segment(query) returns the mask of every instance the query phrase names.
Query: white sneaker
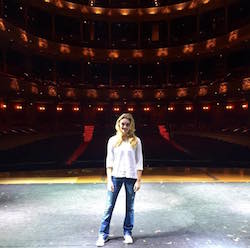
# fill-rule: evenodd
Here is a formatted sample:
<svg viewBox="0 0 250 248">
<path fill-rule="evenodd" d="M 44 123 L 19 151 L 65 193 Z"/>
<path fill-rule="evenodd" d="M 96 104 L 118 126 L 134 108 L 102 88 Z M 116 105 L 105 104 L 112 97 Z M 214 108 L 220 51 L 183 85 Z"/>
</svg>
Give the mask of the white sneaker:
<svg viewBox="0 0 250 248">
<path fill-rule="evenodd" d="M 126 244 L 132 244 L 133 243 L 133 239 L 131 235 L 126 234 L 124 237 L 124 241 L 122 241 Z"/>
<path fill-rule="evenodd" d="M 104 237 L 101 235 L 100 235 L 97 240 L 96 242 L 96 246 L 99 247 L 100 247 L 104 246 L 105 242 L 109 241 L 108 240 L 108 236 L 105 240 Z"/>
</svg>

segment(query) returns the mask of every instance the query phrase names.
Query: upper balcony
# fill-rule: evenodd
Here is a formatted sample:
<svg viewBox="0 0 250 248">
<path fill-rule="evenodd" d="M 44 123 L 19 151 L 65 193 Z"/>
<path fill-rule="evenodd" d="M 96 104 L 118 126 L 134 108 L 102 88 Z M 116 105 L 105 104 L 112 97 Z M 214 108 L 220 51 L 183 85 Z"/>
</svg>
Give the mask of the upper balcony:
<svg viewBox="0 0 250 248">
<path fill-rule="evenodd" d="M 181 3 L 190 2 L 190 0 L 72 0 L 68 2 L 70 2 L 83 5 L 94 7 L 113 8 L 147 8 L 151 7 L 168 6 L 177 4 Z"/>
<path fill-rule="evenodd" d="M 59 15 L 90 20 L 96 20 L 108 22 L 137 22 L 154 21 L 175 19 L 182 16 L 195 15 L 221 8 L 227 8 L 232 5 L 236 5 L 243 2 L 246 4 L 250 1 L 244 0 L 228 0 L 224 1 L 216 0 L 193 0 L 162 7 L 158 6 L 147 8 L 110 8 L 96 7 L 93 5 L 86 5 L 78 4 L 62 0 L 29 1 L 25 0 L 19 2 L 12 0 L 2 0 L 2 11 L 5 12 L 7 7 L 10 11 L 14 11 L 17 17 L 23 14 L 20 12 L 26 12 L 26 8 L 35 8 L 48 13 L 51 15 Z"/>
<path fill-rule="evenodd" d="M 54 6 L 55 2 L 32 1 L 28 4 L 11 0 L 3 0 L 2 16 L 10 23 L 21 28 L 28 33 L 50 41 L 76 46 L 92 48 L 115 49 L 150 49 L 168 47 L 173 47 L 201 42 L 227 34 L 231 31 L 238 29 L 250 23 L 250 1 L 246 0 L 232 1 L 228 1 L 225 3 L 221 1 L 211 1 L 207 4 L 211 4 L 211 10 L 198 8 L 193 14 L 183 10 L 184 15 L 174 16 L 155 14 L 156 19 L 153 21 L 143 16 L 140 20 L 140 15 L 137 15 L 136 20 L 129 16 L 123 16 L 120 12 L 118 20 L 111 15 L 107 16 L 100 14 L 102 18 L 96 19 L 94 13 L 75 15 L 75 9 L 70 10 L 69 14 L 63 7 Z"/>
</svg>

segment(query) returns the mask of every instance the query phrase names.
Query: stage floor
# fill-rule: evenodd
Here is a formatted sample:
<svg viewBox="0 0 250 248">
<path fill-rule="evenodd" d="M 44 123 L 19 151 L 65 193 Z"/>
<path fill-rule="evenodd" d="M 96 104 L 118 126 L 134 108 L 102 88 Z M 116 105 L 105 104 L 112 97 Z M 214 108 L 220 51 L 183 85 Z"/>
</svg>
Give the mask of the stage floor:
<svg viewBox="0 0 250 248">
<path fill-rule="evenodd" d="M 136 195 L 135 206 L 135 226 L 133 232 L 134 244 L 128 246 L 137 248 L 142 247 L 203 248 L 250 248 L 250 178 L 247 170 L 240 171 L 227 169 L 215 172 L 205 170 L 201 173 L 196 170 L 185 169 L 185 171 L 168 169 L 163 174 L 163 169 L 146 169 L 144 175 L 144 179 L 141 189 Z M 100 222 L 105 205 L 106 193 L 105 177 L 103 171 L 96 172 L 90 171 L 71 170 L 67 171 L 27 172 L 0 173 L 0 247 L 21 247 L 25 248 L 42 247 L 65 248 L 94 247 Z M 111 240 L 106 243 L 105 247 L 128 247 L 122 241 L 122 227 L 125 210 L 125 198 L 124 189 L 122 189 L 118 198 L 111 224 Z"/>
</svg>

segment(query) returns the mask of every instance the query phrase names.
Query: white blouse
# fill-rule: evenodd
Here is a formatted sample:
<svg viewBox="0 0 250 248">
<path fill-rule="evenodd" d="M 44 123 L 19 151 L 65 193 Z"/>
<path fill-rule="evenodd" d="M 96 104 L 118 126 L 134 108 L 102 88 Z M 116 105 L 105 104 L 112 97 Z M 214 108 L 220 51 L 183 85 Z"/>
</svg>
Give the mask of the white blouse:
<svg viewBox="0 0 250 248">
<path fill-rule="evenodd" d="M 116 143 L 117 138 L 116 136 L 112 136 L 108 141 L 107 148 L 106 166 L 108 169 L 108 167 L 112 168 L 112 176 L 117 177 L 123 177 L 137 179 L 137 170 L 143 170 L 143 163 L 142 146 L 141 141 L 137 136 L 137 144 L 135 148 L 133 149 L 129 142 L 130 141 L 123 141 L 120 146 L 116 147 L 114 147 Z"/>
</svg>

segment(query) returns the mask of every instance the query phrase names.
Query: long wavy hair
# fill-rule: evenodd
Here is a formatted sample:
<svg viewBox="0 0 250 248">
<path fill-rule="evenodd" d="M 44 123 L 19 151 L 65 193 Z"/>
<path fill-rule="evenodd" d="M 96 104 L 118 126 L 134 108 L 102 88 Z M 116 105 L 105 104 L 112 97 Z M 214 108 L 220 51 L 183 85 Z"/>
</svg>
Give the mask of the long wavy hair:
<svg viewBox="0 0 250 248">
<path fill-rule="evenodd" d="M 130 145 L 131 143 L 132 148 L 135 148 L 137 144 L 137 139 L 135 134 L 135 122 L 133 116 L 129 113 L 123 113 L 117 120 L 115 125 L 116 133 L 117 140 L 115 146 L 116 147 L 120 146 L 124 139 L 124 137 L 121 130 L 120 125 L 120 121 L 125 118 L 129 120 L 130 122 L 130 124 L 128 134 L 128 138 Z"/>
</svg>

